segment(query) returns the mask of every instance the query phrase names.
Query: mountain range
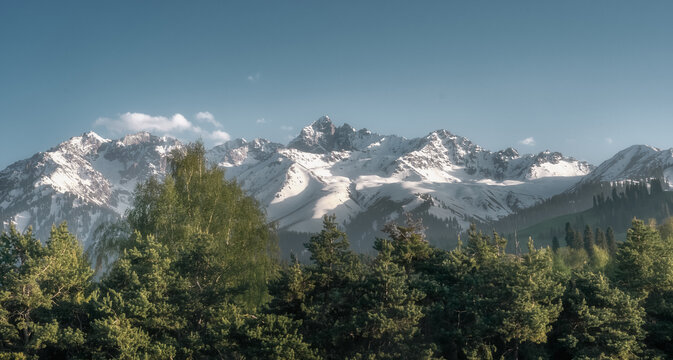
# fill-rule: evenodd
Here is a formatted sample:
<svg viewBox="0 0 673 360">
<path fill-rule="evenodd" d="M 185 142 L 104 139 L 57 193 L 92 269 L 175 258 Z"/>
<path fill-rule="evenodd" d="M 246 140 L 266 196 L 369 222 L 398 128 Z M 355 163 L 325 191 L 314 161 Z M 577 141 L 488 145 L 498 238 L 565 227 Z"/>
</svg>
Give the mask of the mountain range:
<svg viewBox="0 0 673 360">
<path fill-rule="evenodd" d="M 574 191 L 590 184 L 657 177 L 662 179 L 667 190 L 673 189 L 673 149 L 663 150 L 641 145 L 628 147 L 597 167 L 556 152 L 545 151 L 537 154 L 521 154 L 513 148 L 492 152 L 446 130 L 434 131 L 423 137 L 409 139 L 394 135 L 381 135 L 365 129 L 357 130 L 347 124 L 337 126 L 325 115 L 301 130 L 300 134 L 286 145 L 262 139 L 235 139 L 208 150 L 206 156 L 211 164 L 225 169 L 225 176 L 235 180 L 266 209 L 269 220 L 277 222 L 281 233 L 281 248 L 298 251 L 302 242 L 287 240 L 320 230 L 323 215 L 333 213 L 348 232 L 355 248 L 365 252 L 384 223 L 396 219 L 404 212 L 411 212 L 423 218 L 429 232 L 450 238 L 473 222 L 488 224 L 561 193 Z M 72 138 L 50 149 L 14 163 L 0 172 L 0 220 L 5 228 L 13 221 L 21 231 L 31 225 L 38 238 L 45 239 L 52 224 L 67 220 L 69 226 L 86 245 L 91 242 L 96 228 L 101 224 L 119 219 L 132 203 L 134 186 L 152 176 L 164 177 L 171 151 L 183 147 L 182 143 L 172 137 L 159 137 L 143 132 L 111 140 L 90 132 Z"/>
</svg>

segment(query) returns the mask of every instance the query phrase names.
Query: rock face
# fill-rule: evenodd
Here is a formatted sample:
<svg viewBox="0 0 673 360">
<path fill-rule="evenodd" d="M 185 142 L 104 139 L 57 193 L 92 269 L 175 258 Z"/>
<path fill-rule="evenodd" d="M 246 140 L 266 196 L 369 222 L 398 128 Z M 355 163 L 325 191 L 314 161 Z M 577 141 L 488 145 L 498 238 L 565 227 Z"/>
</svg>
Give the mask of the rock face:
<svg viewBox="0 0 673 360">
<path fill-rule="evenodd" d="M 211 163 L 224 168 L 227 178 L 234 178 L 267 209 L 268 219 L 277 221 L 280 229 L 297 232 L 314 232 L 320 229 L 322 215 L 335 213 L 341 222 L 353 231 L 378 230 L 384 222 L 395 218 L 405 211 L 422 210 L 424 214 L 442 224 L 450 223 L 463 228 L 472 220 L 487 222 L 507 215 L 567 189 L 579 181 L 594 168 L 589 164 L 549 151 L 531 155 L 521 155 L 511 148 L 495 152 L 486 150 L 467 139 L 444 130 L 434 131 L 421 138 L 408 139 L 393 135 L 380 135 L 365 129 L 357 130 L 346 124 L 337 127 L 326 115 L 306 127 L 287 146 L 262 139 L 250 141 L 236 139 L 209 150 L 206 156 Z M 21 230 L 31 224 L 40 238 L 46 238 L 52 224 L 65 220 L 81 239 L 88 242 L 98 224 L 120 218 L 132 203 L 132 194 L 136 184 L 152 176 L 164 177 L 169 152 L 182 146 L 177 140 L 143 133 L 133 134 L 117 140 L 107 140 L 91 132 L 71 139 L 53 148 L 12 164 L 0 173 L 0 219 L 6 227 L 13 221 Z M 653 156 L 652 151 L 642 150 L 648 152 L 641 160 L 670 164 L 664 155 Z"/>
</svg>

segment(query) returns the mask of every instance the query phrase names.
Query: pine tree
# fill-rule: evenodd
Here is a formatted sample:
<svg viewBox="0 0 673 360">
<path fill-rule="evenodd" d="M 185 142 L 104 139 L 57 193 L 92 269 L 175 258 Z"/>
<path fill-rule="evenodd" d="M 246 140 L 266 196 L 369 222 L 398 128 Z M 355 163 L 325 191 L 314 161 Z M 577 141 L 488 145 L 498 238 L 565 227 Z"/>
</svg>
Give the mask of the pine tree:
<svg viewBox="0 0 673 360">
<path fill-rule="evenodd" d="M 555 357 L 560 358 L 601 359 L 632 359 L 639 358 L 642 354 L 641 342 L 645 336 L 642 329 L 644 312 L 637 300 L 616 288 L 611 286 L 607 278 L 602 275 L 588 272 L 574 272 L 564 296 L 563 310 L 554 331 L 560 349 Z"/>
<path fill-rule="evenodd" d="M 394 262 L 394 247 L 391 240 L 377 239 L 376 246 L 379 252 L 367 277 L 362 286 L 363 293 L 354 306 L 356 310 L 353 318 L 355 347 L 351 356 L 357 358 L 380 359 L 418 359 L 431 357 L 432 351 L 428 348 L 424 348 L 419 342 L 419 323 L 422 316 L 421 307 L 416 303 L 421 299 L 422 295 L 419 291 L 410 289 L 406 272 L 403 268 Z"/>
<path fill-rule="evenodd" d="M 87 309 L 91 284 L 92 271 L 77 239 L 68 232 L 66 222 L 52 227 L 49 239 L 43 247 L 33 236 L 31 230 L 21 234 L 12 226 L 9 233 L 3 233 L 0 237 L 0 267 L 3 271 L 0 275 L 0 315 L 5 314 L 0 321 L 0 329 L 5 334 L 3 347 L 18 354 L 29 356 L 71 357 L 84 352 L 88 319 Z"/>
<path fill-rule="evenodd" d="M 311 259 L 313 263 L 305 268 L 311 289 L 305 296 L 305 303 L 302 307 L 304 325 L 303 334 L 309 343 L 321 350 L 321 355 L 331 358 L 337 358 L 344 357 L 354 345 L 352 341 L 353 324 L 350 320 L 353 316 L 354 309 L 353 304 L 362 296 L 359 285 L 364 273 L 363 265 L 353 251 L 349 249 L 349 244 L 346 234 L 338 229 L 334 215 L 323 217 L 323 228 L 321 232 L 311 237 L 310 241 L 305 245 L 311 254 Z"/>
<path fill-rule="evenodd" d="M 432 253 L 432 249 L 425 238 L 424 228 L 420 219 L 415 219 L 407 212 L 406 217 L 405 225 L 399 225 L 393 222 L 388 223 L 383 227 L 383 232 L 387 234 L 393 247 L 392 254 L 394 262 L 403 267 L 408 274 L 413 272 L 418 263 L 428 259 Z M 382 251 L 378 249 L 375 244 L 375 250 Z"/>
<path fill-rule="evenodd" d="M 186 319 L 182 314 L 188 315 L 188 309 L 176 306 L 176 300 L 187 294 L 185 287 L 180 295 L 177 275 L 170 269 L 173 260 L 169 254 L 167 247 L 156 241 L 152 235 L 143 236 L 136 232 L 130 244 L 132 248 L 125 250 L 101 283 L 101 294 L 95 305 L 97 316 L 92 325 L 93 335 L 91 342 L 95 357 L 108 356 L 127 358 L 139 358 L 146 357 L 165 358 L 184 357 L 190 354 L 187 344 L 179 344 L 177 339 L 187 334 L 189 330 L 185 328 Z M 172 298 L 170 294 L 177 294 L 178 298 Z"/>
<path fill-rule="evenodd" d="M 213 312 L 213 322 L 208 328 L 208 346 L 215 350 L 215 358 L 248 359 L 308 360 L 319 359 L 316 350 L 312 349 L 309 344 L 305 342 L 300 332 L 302 322 L 293 320 L 285 316 L 273 314 L 250 314 L 233 305 L 231 305 Z"/>
<path fill-rule="evenodd" d="M 660 235 L 654 224 L 647 225 L 641 220 L 634 219 L 631 228 L 627 230 L 627 238 L 615 255 L 616 262 L 615 277 L 618 285 L 625 291 L 635 297 L 643 300 L 647 314 L 646 329 L 648 333 L 646 342 L 662 353 L 671 353 L 673 349 L 670 341 L 673 327 L 673 279 L 673 241 L 661 239 Z"/>
<path fill-rule="evenodd" d="M 515 270 L 513 279 L 509 280 L 506 287 L 511 293 L 503 301 L 508 304 L 498 311 L 503 313 L 502 325 L 497 329 L 506 343 L 503 347 L 504 353 L 513 352 L 513 358 L 518 359 L 523 346 L 533 344 L 543 344 L 547 342 L 547 337 L 552 325 L 558 317 L 562 309 L 561 300 L 564 288 L 559 282 L 552 270 L 552 256 L 547 249 L 535 250 L 532 239 L 529 239 L 528 253 L 522 256 L 521 262 L 515 260 L 511 264 Z"/>
<path fill-rule="evenodd" d="M 557 236 L 553 236 L 552 243 L 552 250 L 555 254 L 559 249 L 560 247 L 559 241 Z"/>
</svg>

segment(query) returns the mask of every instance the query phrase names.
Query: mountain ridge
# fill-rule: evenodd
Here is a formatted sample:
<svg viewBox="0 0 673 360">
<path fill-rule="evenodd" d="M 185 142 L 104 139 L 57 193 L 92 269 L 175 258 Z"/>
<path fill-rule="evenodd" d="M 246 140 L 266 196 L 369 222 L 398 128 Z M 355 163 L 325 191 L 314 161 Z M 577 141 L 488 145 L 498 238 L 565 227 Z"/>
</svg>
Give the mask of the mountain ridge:
<svg viewBox="0 0 673 360">
<path fill-rule="evenodd" d="M 548 150 L 533 154 L 520 154 L 514 147 L 496 151 L 489 151 L 463 137 L 442 129 L 433 131 L 425 136 L 409 139 L 395 135 L 381 135 L 366 129 L 356 129 L 347 124 L 336 126 L 328 116 L 323 116 L 301 130 L 295 138 L 285 145 L 258 138 L 253 140 L 235 139 L 209 149 L 206 154 L 209 162 L 224 169 L 227 178 L 236 180 L 266 208 L 269 219 L 278 222 L 280 229 L 296 232 L 313 232 L 320 229 L 322 214 L 335 213 L 339 221 L 347 228 L 359 215 L 366 214 L 364 223 L 372 229 L 398 217 L 404 211 L 423 211 L 424 216 L 465 228 L 470 221 L 490 222 L 528 207 L 579 184 L 604 165 L 598 167 Z M 90 241 L 95 227 L 104 222 L 118 219 L 131 204 L 134 185 L 152 176 L 164 177 L 169 152 L 184 145 L 174 138 L 155 136 L 146 132 L 131 134 L 115 140 L 106 139 L 93 132 L 86 132 L 29 158 L 15 162 L 0 172 L 0 219 L 5 227 L 14 221 L 21 229 L 32 223 L 37 233 L 45 233 L 52 223 L 66 220 L 84 242 Z M 658 166 L 669 166 L 665 156 L 647 154 L 644 158 L 657 160 Z M 354 237 L 364 238 L 365 234 L 358 233 Z"/>
</svg>

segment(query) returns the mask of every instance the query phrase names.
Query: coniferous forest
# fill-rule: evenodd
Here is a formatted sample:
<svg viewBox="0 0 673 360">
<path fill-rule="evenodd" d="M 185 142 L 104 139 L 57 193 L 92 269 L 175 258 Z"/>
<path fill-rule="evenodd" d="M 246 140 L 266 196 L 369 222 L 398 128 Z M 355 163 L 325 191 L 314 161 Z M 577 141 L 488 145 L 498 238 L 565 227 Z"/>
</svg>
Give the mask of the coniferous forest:
<svg viewBox="0 0 673 360">
<path fill-rule="evenodd" d="M 673 357 L 673 220 L 657 223 L 632 219 L 624 241 L 617 242 L 611 229 L 567 228 L 564 237 L 554 239 L 553 246 L 538 247 L 531 238 L 526 251 L 507 253 L 507 240 L 496 233 L 486 235 L 473 226 L 455 249 L 448 251 L 430 246 L 420 223 L 409 217 L 405 223 L 385 225 L 385 237 L 376 239 L 373 256 L 355 253 L 333 216 L 325 216 L 323 229 L 305 244 L 311 263 L 280 259 L 274 225 L 269 223 L 256 201 L 244 193 L 236 182 L 225 180 L 222 170 L 206 166 L 203 146 L 197 143 L 181 153 L 174 152 L 168 177 L 162 180 L 152 179 L 137 187 L 134 204 L 123 221 L 100 228 L 97 245 L 85 251 L 64 223 L 53 227 L 49 239 L 35 239 L 30 230 L 22 233 L 13 228 L 0 236 L 0 359 L 211 359 L 664 359 Z"/>
</svg>

